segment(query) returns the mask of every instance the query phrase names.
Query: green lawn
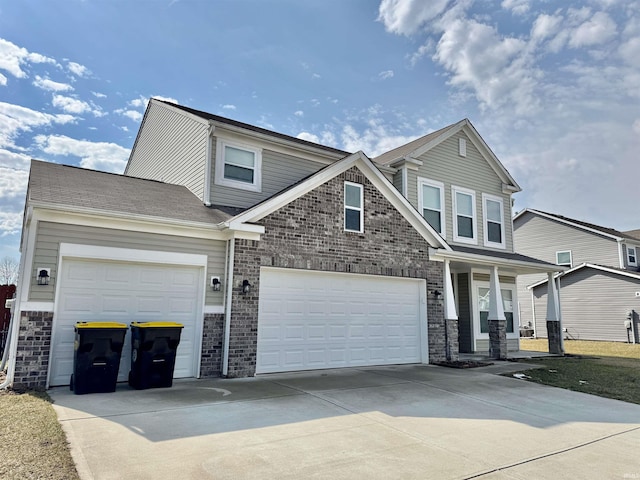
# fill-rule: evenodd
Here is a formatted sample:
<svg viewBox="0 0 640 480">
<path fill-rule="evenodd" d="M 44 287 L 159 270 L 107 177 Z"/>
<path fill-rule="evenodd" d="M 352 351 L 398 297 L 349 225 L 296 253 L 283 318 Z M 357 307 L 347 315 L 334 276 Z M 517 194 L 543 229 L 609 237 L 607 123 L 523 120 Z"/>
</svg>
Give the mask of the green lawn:
<svg viewBox="0 0 640 480">
<path fill-rule="evenodd" d="M 73 480 L 79 478 L 70 454 L 66 439 L 52 406 L 49 396 L 43 392 L 31 392 L 19 393 L 0 390 L 0 479 L 34 479 Z"/>
<path fill-rule="evenodd" d="M 522 372 L 529 377 L 529 381 L 625 401 L 640 404 L 640 345 L 628 344 L 618 342 L 568 341 L 564 342 L 566 356 L 530 359 L 523 362 L 543 365 L 543 368 Z M 547 351 L 547 339 L 527 339 L 521 341 L 521 350 Z"/>
</svg>

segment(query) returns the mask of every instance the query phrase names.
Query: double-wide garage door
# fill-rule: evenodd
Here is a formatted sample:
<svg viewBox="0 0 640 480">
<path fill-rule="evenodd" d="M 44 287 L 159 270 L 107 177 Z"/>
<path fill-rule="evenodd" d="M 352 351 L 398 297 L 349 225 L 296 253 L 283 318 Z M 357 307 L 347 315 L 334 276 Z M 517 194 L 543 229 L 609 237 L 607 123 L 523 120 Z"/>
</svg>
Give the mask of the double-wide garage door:
<svg viewBox="0 0 640 480">
<path fill-rule="evenodd" d="M 74 346 L 74 324 L 81 321 L 109 321 L 129 324 L 133 321 L 174 321 L 184 324 L 176 358 L 174 378 L 191 377 L 197 375 L 198 350 L 197 335 L 201 310 L 203 282 L 201 268 L 171 265 L 141 264 L 126 262 L 108 262 L 88 260 L 68 260 L 64 259 L 58 280 L 59 286 L 52 344 L 51 367 L 49 385 L 68 385 L 73 368 Z M 130 367 L 130 330 L 126 335 L 120 366 L 118 381 L 126 381 Z"/>
<path fill-rule="evenodd" d="M 426 304 L 424 280 L 377 276 L 316 272 L 287 269 L 263 268 L 261 272 L 256 373 L 262 373 L 374 365 L 427 362 L 426 333 Z"/>
</svg>

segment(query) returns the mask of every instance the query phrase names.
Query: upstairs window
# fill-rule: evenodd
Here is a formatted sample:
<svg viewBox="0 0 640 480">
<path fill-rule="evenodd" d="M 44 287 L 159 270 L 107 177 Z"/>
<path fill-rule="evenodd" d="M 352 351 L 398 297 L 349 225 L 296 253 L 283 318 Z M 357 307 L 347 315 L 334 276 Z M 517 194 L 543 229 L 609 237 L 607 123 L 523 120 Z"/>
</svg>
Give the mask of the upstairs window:
<svg viewBox="0 0 640 480">
<path fill-rule="evenodd" d="M 570 250 L 568 251 L 560 251 L 556 252 L 556 264 L 558 265 L 571 267 L 572 265 L 572 254 Z"/>
<path fill-rule="evenodd" d="M 256 191 L 261 191 L 261 150 L 259 149 L 218 139 L 216 151 L 215 180 L 216 184 L 242 189 Z"/>
<path fill-rule="evenodd" d="M 638 266 L 636 252 L 636 247 L 634 246 L 627 246 L 627 257 L 628 265 L 631 266 Z"/>
<path fill-rule="evenodd" d="M 363 185 L 349 182 L 345 182 L 344 187 L 344 227 L 345 231 L 357 232 L 362 233 L 363 231 Z"/>
<path fill-rule="evenodd" d="M 475 202 L 475 192 L 470 190 L 459 187 L 452 187 L 452 191 L 455 219 L 453 224 L 454 228 L 454 241 L 473 244 L 477 244 L 477 226 Z"/>
<path fill-rule="evenodd" d="M 445 233 L 444 202 L 444 184 L 442 183 L 422 178 L 418 178 L 419 205 L 420 211 L 427 222 L 439 233 L 444 237 Z"/>
<path fill-rule="evenodd" d="M 485 246 L 501 248 L 505 248 L 505 230 L 503 210 L 503 199 L 499 197 L 483 194 L 484 233 L 484 240 Z"/>
</svg>

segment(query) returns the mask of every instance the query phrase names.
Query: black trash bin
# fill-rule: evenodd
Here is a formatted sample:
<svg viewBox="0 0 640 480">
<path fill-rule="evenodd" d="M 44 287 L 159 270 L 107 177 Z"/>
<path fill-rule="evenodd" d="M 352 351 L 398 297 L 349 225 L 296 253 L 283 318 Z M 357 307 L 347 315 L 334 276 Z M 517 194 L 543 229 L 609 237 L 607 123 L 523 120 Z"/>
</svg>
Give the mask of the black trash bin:
<svg viewBox="0 0 640 480">
<path fill-rule="evenodd" d="M 177 347 L 180 341 L 181 332 L 184 326 L 180 323 L 168 322 L 131 322 L 131 329 L 132 336 L 131 345 L 131 370 L 129 374 L 129 385 L 136 389 L 163 388 L 172 386 Z"/>
<path fill-rule="evenodd" d="M 120 359 L 127 328 L 126 324 L 114 322 L 78 322 L 74 327 L 75 334 L 74 351 L 74 366 L 70 381 L 70 389 L 77 394 L 114 392 L 116 388 Z"/>
</svg>

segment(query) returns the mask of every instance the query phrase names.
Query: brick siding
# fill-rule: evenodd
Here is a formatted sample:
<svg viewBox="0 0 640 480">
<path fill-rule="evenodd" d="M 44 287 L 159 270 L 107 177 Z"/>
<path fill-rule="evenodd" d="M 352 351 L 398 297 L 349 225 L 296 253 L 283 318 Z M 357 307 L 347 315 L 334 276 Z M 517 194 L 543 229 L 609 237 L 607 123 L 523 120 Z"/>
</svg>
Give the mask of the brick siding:
<svg viewBox="0 0 640 480">
<path fill-rule="evenodd" d="M 443 290 L 443 264 L 429 260 L 427 242 L 360 171 L 354 167 L 257 222 L 266 228 L 260 241 L 235 240 L 234 285 L 232 299 L 229 363 L 229 377 L 248 376 L 255 374 L 260 281 L 260 267 L 279 267 L 312 270 L 426 279 L 427 291 Z M 446 360 L 444 311 L 442 301 L 427 293 L 429 358 L 431 362 Z M 364 233 L 344 232 L 344 185 L 345 181 L 364 184 Z M 252 286 L 251 294 L 245 295 L 241 293 L 242 280 L 248 280 Z M 457 327 L 456 323 L 455 354 L 457 359 Z"/>
<path fill-rule="evenodd" d="M 205 314 L 204 316 L 200 371 L 201 377 L 217 377 L 221 375 L 222 369 L 223 336 L 224 326 L 224 314 Z"/>
<path fill-rule="evenodd" d="M 22 311 L 20 315 L 20 320 L 15 372 L 13 383 L 14 388 L 44 388 L 46 384 L 47 374 L 49 364 L 53 316 L 53 312 L 44 312 Z"/>
</svg>

